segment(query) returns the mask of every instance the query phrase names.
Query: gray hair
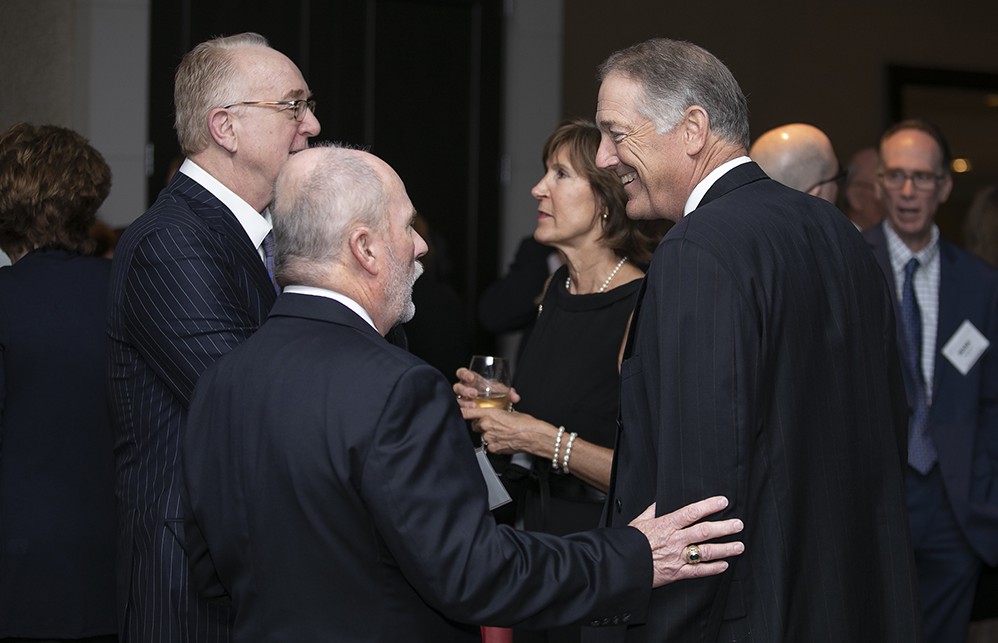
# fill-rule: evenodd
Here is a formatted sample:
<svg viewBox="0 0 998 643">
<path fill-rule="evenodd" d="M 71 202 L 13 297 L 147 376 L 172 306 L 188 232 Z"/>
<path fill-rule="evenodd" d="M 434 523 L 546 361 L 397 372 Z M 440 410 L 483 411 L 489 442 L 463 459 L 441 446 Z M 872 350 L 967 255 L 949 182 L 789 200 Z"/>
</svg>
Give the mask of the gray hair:
<svg viewBox="0 0 998 643">
<path fill-rule="evenodd" d="M 331 265 L 341 261 L 351 231 L 360 225 L 382 232 L 387 225 L 387 197 L 381 177 L 357 149 L 337 144 L 321 144 L 312 149 L 320 151 L 322 158 L 306 170 L 282 171 L 277 180 L 271 212 L 277 253 L 276 274 L 280 284 L 320 285 L 323 276 Z"/>
<path fill-rule="evenodd" d="M 599 79 L 602 83 L 610 74 L 620 74 L 643 85 L 643 104 L 638 107 L 645 116 L 651 119 L 661 134 L 676 126 L 687 108 L 694 105 L 704 108 L 709 117 L 711 130 L 727 141 L 748 148 L 750 143 L 747 101 L 739 85 L 727 67 L 711 53 L 692 43 L 656 37 L 611 54 L 599 69 Z"/>
<path fill-rule="evenodd" d="M 211 141 L 207 120 L 209 112 L 231 98 L 235 90 L 235 66 L 233 62 L 233 51 L 251 46 L 269 47 L 268 40 L 257 33 L 249 32 L 226 37 L 219 37 L 201 43 L 185 55 L 176 71 L 174 96 L 175 112 L 175 127 L 182 152 L 187 156 L 200 152 L 207 148 Z"/>
</svg>

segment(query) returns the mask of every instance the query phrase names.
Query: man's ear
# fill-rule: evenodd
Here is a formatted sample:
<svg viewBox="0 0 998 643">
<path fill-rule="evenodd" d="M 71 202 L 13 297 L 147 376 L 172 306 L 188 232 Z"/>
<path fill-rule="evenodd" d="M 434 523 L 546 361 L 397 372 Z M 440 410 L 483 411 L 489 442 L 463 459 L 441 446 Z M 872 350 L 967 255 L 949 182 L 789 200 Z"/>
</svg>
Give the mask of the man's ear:
<svg viewBox="0 0 998 643">
<path fill-rule="evenodd" d="M 940 204 L 945 203 L 949 198 L 953 185 L 952 176 L 949 171 L 946 171 L 944 177 L 941 182 L 939 188 L 938 199 Z"/>
<path fill-rule="evenodd" d="M 378 246 L 377 241 L 372 231 L 365 226 L 361 226 L 353 231 L 350 235 L 349 242 L 351 252 L 359 266 L 373 276 L 379 274 L 380 268 L 378 261 L 380 248 Z"/>
<path fill-rule="evenodd" d="M 686 146 L 686 151 L 689 156 L 695 156 L 701 152 L 706 145 L 710 127 L 709 116 L 704 108 L 698 105 L 692 105 L 685 110 L 681 123 L 683 135 L 683 140 Z"/>
<path fill-rule="evenodd" d="M 231 153 L 235 153 L 237 149 L 238 138 L 236 128 L 236 122 L 228 110 L 221 108 L 216 108 L 209 113 L 208 120 L 208 125 L 210 134 L 215 143 L 226 150 Z"/>
</svg>

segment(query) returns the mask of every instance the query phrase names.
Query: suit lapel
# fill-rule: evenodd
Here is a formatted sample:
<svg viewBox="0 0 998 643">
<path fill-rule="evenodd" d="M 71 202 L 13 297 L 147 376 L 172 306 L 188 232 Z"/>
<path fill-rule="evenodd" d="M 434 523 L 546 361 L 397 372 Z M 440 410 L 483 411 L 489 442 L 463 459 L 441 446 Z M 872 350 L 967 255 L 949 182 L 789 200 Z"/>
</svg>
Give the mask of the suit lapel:
<svg viewBox="0 0 998 643">
<path fill-rule="evenodd" d="M 636 299 L 634 308 L 632 312 L 628 328 L 625 346 L 622 356 L 622 361 L 627 359 L 633 354 L 633 348 L 637 333 L 638 324 L 638 320 L 646 289 L 647 281 L 647 275 L 642 280 Z"/>
<path fill-rule="evenodd" d="M 877 225 L 863 233 L 866 238 L 875 259 L 885 275 L 892 301 L 895 308 L 895 313 L 899 315 L 897 293 L 895 281 L 893 277 L 893 269 L 891 265 L 887 247 L 887 243 L 885 234 L 881 225 Z"/>
<path fill-rule="evenodd" d="M 698 208 L 716 199 L 721 197 L 738 188 L 753 182 L 769 178 L 755 162 L 747 162 L 733 168 L 719 178 L 708 190 L 699 203 Z"/>
<path fill-rule="evenodd" d="M 168 188 L 172 193 L 188 202 L 193 213 L 212 229 L 219 233 L 222 238 L 226 239 L 238 262 L 251 276 L 253 282 L 261 293 L 269 292 L 273 296 L 274 288 L 256 247 L 252 244 L 244 229 L 230 209 L 209 191 L 191 178 L 178 172 Z"/>
<path fill-rule="evenodd" d="M 961 291 L 967 281 L 959 279 L 959 271 L 956 265 L 956 254 L 951 246 L 942 239 L 939 239 L 940 282 L 938 295 L 939 300 L 935 355 L 933 371 L 933 399 L 937 399 L 939 391 L 949 369 L 942 368 L 942 362 L 947 359 L 941 353 L 942 348 L 956 331 L 964 316 L 959 304 L 966 299 Z"/>
<path fill-rule="evenodd" d="M 909 398 L 909 403 L 913 403 L 913 391 L 917 390 L 918 382 L 921 378 L 920 374 L 912 373 L 909 360 L 903 357 L 906 350 L 903 343 L 904 330 L 901 325 L 902 319 L 893 269 L 891 265 L 887 244 L 887 240 L 882 226 L 887 225 L 886 222 L 862 232 L 876 261 L 883 273 L 887 282 L 895 318 L 896 342 L 898 353 L 902 355 L 901 364 L 902 375 Z"/>
<path fill-rule="evenodd" d="M 365 333 L 384 339 L 372 326 L 354 312 L 338 301 L 326 297 L 292 293 L 285 293 L 279 296 L 270 313 L 269 317 L 294 317 L 349 326 Z"/>
</svg>

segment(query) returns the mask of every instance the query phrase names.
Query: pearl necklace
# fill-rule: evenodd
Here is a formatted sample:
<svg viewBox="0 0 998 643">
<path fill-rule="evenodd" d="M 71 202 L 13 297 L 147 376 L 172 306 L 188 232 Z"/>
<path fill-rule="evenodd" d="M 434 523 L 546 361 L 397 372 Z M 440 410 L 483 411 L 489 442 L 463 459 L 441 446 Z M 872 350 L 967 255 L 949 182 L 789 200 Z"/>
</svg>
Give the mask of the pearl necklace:
<svg viewBox="0 0 998 643">
<path fill-rule="evenodd" d="M 623 264 L 627 261 L 627 257 L 622 257 L 610 274 L 596 292 L 599 293 L 603 293 L 614 278 Z M 570 291 L 571 278 L 570 273 L 566 280 L 565 285 L 566 291 Z"/>
</svg>

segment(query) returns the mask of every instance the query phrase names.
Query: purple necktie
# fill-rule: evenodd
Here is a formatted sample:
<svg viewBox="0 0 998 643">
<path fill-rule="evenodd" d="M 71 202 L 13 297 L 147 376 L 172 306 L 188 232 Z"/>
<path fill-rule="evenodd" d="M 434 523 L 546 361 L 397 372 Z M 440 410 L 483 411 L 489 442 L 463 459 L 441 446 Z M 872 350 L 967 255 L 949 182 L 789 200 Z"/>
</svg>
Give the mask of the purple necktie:
<svg viewBox="0 0 998 643">
<path fill-rule="evenodd" d="M 275 245 L 273 231 L 269 231 L 263 241 L 262 246 L 264 253 L 264 258 L 266 269 L 276 292 L 280 295 L 281 289 L 276 280 L 275 271 Z"/>
<path fill-rule="evenodd" d="M 928 474 L 938 457 L 928 429 L 929 403 L 921 368 L 922 342 L 922 324 L 920 311 L 914 289 L 914 274 L 919 267 L 919 261 L 913 257 L 905 267 L 905 277 L 902 292 L 901 311 L 905 358 L 915 384 L 915 402 L 909 425 L 908 454 L 908 464 L 923 474 Z"/>
</svg>

